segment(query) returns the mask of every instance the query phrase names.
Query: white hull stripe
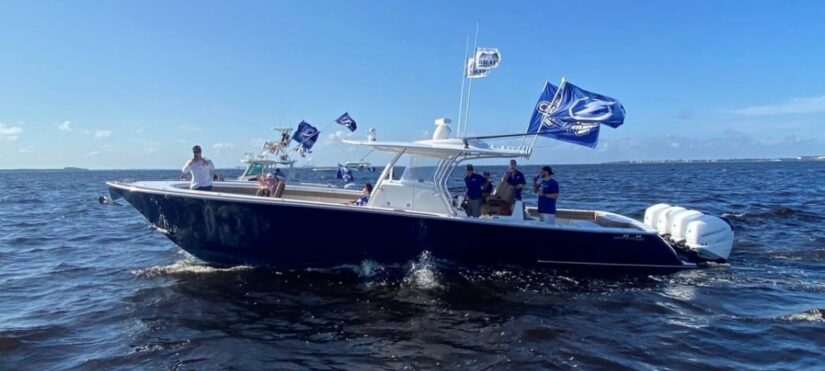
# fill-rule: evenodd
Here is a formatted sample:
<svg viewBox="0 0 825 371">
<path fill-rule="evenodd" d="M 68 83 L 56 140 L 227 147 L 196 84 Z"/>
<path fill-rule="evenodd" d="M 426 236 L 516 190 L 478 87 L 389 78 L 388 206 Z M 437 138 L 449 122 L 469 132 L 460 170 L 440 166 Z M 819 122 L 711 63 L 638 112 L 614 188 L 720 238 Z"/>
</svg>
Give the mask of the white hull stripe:
<svg viewBox="0 0 825 371">
<path fill-rule="evenodd" d="M 677 268 L 681 269 L 688 268 L 693 268 L 697 267 L 696 264 L 690 263 L 684 263 L 681 265 L 666 265 L 644 264 L 634 264 L 612 263 L 581 262 L 560 261 L 542 260 L 540 259 L 536 261 L 539 263 L 551 264 L 572 265 L 606 266 L 627 267 L 654 268 Z"/>
</svg>

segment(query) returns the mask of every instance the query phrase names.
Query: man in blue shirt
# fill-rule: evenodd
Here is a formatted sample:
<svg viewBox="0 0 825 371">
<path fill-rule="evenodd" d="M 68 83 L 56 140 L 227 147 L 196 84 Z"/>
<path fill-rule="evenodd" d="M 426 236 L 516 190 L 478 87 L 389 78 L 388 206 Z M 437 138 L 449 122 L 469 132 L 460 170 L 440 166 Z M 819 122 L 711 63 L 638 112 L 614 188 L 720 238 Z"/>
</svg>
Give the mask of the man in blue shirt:
<svg viewBox="0 0 825 371">
<path fill-rule="evenodd" d="M 543 166 L 541 172 L 541 178 L 536 180 L 534 184 L 534 191 L 538 197 L 538 212 L 541 218 L 541 220 L 549 224 L 555 224 L 556 206 L 556 201 L 559 195 L 559 186 L 556 180 L 552 178 L 553 172 L 550 166 Z"/>
<path fill-rule="evenodd" d="M 511 200 L 511 204 L 516 200 L 522 200 L 522 191 L 525 187 L 526 183 L 524 176 L 517 168 L 517 164 L 515 160 L 510 160 L 509 167 L 507 171 L 502 179 L 502 182 L 506 182 L 514 187 L 513 194 L 514 200 Z"/>
<path fill-rule="evenodd" d="M 486 180 L 481 176 L 474 173 L 473 165 L 469 164 L 466 167 L 466 172 L 465 183 L 466 187 L 464 197 L 467 202 L 467 214 L 471 217 L 479 217 L 481 213 L 482 197 L 482 190 Z"/>
</svg>

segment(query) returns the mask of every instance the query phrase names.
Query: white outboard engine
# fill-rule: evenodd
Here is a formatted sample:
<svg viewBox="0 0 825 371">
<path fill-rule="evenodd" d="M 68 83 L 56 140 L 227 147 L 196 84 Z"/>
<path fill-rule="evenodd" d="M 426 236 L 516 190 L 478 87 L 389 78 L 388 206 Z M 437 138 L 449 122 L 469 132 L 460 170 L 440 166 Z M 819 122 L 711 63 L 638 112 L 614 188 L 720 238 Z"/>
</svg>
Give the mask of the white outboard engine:
<svg viewBox="0 0 825 371">
<path fill-rule="evenodd" d="M 670 227 L 673 221 L 674 216 L 681 212 L 686 211 L 685 207 L 675 206 L 671 206 L 671 207 L 664 209 L 658 215 L 656 222 L 656 227 L 658 234 L 663 235 L 668 235 Z"/>
<path fill-rule="evenodd" d="M 668 240 L 676 247 L 689 249 L 695 252 L 699 258 L 711 261 L 721 262 L 726 260 L 731 252 L 734 238 L 734 233 L 728 222 L 718 217 L 707 215 L 695 210 L 690 210 L 683 207 L 666 204 L 656 204 L 645 209 L 644 224 L 656 230 L 659 235 Z"/>
<path fill-rule="evenodd" d="M 668 234 L 670 235 L 670 240 L 676 243 L 684 243 L 686 237 L 687 227 L 690 222 L 698 219 L 705 214 L 695 210 L 684 210 L 673 215 L 672 221 L 668 230 Z"/>
<path fill-rule="evenodd" d="M 687 247 L 697 252 L 700 257 L 710 260 L 719 261 L 723 261 L 727 259 L 731 251 L 734 238 L 734 233 L 730 225 L 724 220 L 714 216 L 704 215 L 687 224 L 686 239 L 685 243 Z"/>
<path fill-rule="evenodd" d="M 657 204 L 651 206 L 646 209 L 644 217 L 644 224 L 650 227 L 655 229 L 658 218 L 660 213 L 672 206 L 668 204 L 661 203 Z"/>
</svg>

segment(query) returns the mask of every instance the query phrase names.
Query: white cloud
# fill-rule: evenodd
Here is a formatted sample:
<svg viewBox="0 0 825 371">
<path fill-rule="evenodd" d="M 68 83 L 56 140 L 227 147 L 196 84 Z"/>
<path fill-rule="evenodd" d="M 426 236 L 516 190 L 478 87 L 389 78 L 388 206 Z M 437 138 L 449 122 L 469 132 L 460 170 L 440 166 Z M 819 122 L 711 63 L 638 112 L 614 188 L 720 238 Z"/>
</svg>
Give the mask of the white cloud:
<svg viewBox="0 0 825 371">
<path fill-rule="evenodd" d="M 24 154 L 34 154 L 35 152 L 32 148 L 28 147 L 26 148 L 21 148 L 19 149 L 19 153 Z"/>
<path fill-rule="evenodd" d="M 212 145 L 212 149 L 219 151 L 226 149 L 232 149 L 236 147 L 235 143 L 230 142 L 227 142 L 223 143 L 217 143 Z"/>
<path fill-rule="evenodd" d="M 13 126 L 8 126 L 0 121 L 0 141 L 12 142 L 18 139 L 23 130 L 21 127 Z"/>
<path fill-rule="evenodd" d="M 185 132 L 199 132 L 203 130 L 201 127 L 193 125 L 188 123 L 185 123 L 179 126 L 179 130 Z"/>
<path fill-rule="evenodd" d="M 787 114 L 797 114 L 825 112 L 825 96 L 819 96 L 815 97 L 803 97 L 793 98 L 785 102 L 777 104 L 763 105 L 753 106 L 726 111 L 729 113 L 752 116 L 767 116 Z"/>
<path fill-rule="evenodd" d="M 84 157 L 88 158 L 98 156 L 100 153 L 100 151 L 93 151 L 88 153 L 87 153 Z"/>
<path fill-rule="evenodd" d="M 59 125 L 58 124 L 58 129 L 62 131 L 69 132 L 73 131 L 72 130 L 71 125 L 71 121 L 65 120 L 67 121 L 65 121 Z"/>
<path fill-rule="evenodd" d="M 113 133 L 109 130 L 106 130 L 96 129 L 92 134 L 95 139 L 105 139 L 111 137 Z"/>
<path fill-rule="evenodd" d="M 161 143 L 157 141 L 150 141 L 143 143 L 143 150 L 140 155 L 149 155 L 157 152 L 160 148 Z"/>
</svg>

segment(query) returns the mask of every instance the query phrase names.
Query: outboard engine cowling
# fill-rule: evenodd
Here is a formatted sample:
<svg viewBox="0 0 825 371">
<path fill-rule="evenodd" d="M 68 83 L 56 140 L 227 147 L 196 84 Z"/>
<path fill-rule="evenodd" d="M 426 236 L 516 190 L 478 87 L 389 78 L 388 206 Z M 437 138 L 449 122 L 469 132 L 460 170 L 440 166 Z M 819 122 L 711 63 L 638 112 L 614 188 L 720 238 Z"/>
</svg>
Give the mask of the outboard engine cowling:
<svg viewBox="0 0 825 371">
<path fill-rule="evenodd" d="M 730 225 L 724 220 L 714 216 L 704 215 L 692 221 L 687 224 L 686 237 L 686 246 L 691 249 L 696 251 L 699 256 L 705 259 L 716 261 L 725 261 L 728 257 L 732 248 L 734 237 L 734 233 Z"/>
<path fill-rule="evenodd" d="M 705 214 L 695 210 L 684 210 L 686 211 L 679 212 L 674 215 L 668 231 L 671 241 L 678 243 L 685 241 L 686 238 L 687 224 L 698 219 Z"/>
<path fill-rule="evenodd" d="M 665 235 L 669 233 L 669 228 L 673 220 L 673 218 L 677 213 L 687 210 L 683 207 L 677 206 L 672 206 L 669 208 L 665 208 L 662 212 L 658 214 L 658 218 L 656 222 L 656 228 L 659 235 Z"/>
<path fill-rule="evenodd" d="M 644 224 L 650 227 L 655 229 L 659 214 L 666 209 L 671 207 L 671 205 L 663 203 L 659 203 L 661 204 L 656 204 L 651 206 L 646 209 L 644 216 Z"/>
</svg>

